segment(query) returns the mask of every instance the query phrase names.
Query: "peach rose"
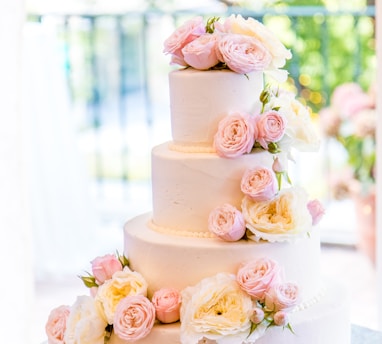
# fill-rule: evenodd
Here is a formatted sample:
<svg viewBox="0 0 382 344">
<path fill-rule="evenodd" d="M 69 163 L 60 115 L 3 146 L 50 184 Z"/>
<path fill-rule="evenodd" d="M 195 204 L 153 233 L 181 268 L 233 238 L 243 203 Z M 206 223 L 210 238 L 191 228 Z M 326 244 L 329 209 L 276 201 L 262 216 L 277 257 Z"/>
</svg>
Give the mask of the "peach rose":
<svg viewBox="0 0 382 344">
<path fill-rule="evenodd" d="M 317 225 L 325 213 L 325 210 L 322 204 L 319 200 L 315 199 L 308 202 L 307 206 L 310 213 L 312 217 L 312 225 Z"/>
<path fill-rule="evenodd" d="M 254 144 L 254 138 L 256 134 L 256 131 L 253 119 L 249 114 L 241 113 L 233 113 L 223 118 L 219 123 L 217 132 L 214 137 L 214 146 L 219 156 L 229 158 L 235 158 L 243 154 L 251 152 Z"/>
<path fill-rule="evenodd" d="M 111 279 L 113 274 L 117 271 L 121 271 L 123 267 L 121 263 L 116 256 L 111 254 L 106 255 L 95 258 L 91 263 L 92 267 L 92 272 L 96 280 L 99 285 L 103 284 L 106 280 Z"/>
<path fill-rule="evenodd" d="M 201 70 L 207 70 L 219 63 L 216 52 L 217 46 L 217 35 L 213 34 L 205 34 L 200 36 L 185 46 L 182 50 L 184 56 L 184 60 L 187 64 L 196 69 Z"/>
<path fill-rule="evenodd" d="M 277 142 L 281 140 L 284 135 L 287 123 L 286 119 L 283 115 L 276 111 L 270 111 L 257 116 L 256 117 L 257 135 L 256 139 L 264 149 L 268 150 L 268 144 L 272 142 Z"/>
<path fill-rule="evenodd" d="M 172 33 L 164 42 L 164 48 L 163 52 L 167 54 L 172 54 L 171 64 L 178 64 L 182 66 L 187 66 L 184 60 L 182 50 L 186 45 L 205 33 L 205 25 L 201 16 L 198 16 L 186 22 Z"/>
<path fill-rule="evenodd" d="M 264 201 L 272 199 L 276 194 L 278 190 L 278 185 L 276 177 L 274 172 L 268 168 L 262 167 L 256 167 L 251 169 L 247 169 L 244 174 L 241 181 L 241 191 L 253 201 Z"/>
<path fill-rule="evenodd" d="M 237 281 L 241 288 L 255 299 L 255 300 L 262 301 L 265 299 L 267 291 L 275 284 L 279 282 L 282 276 L 281 270 L 278 264 L 274 261 L 270 259 L 266 258 L 250 261 L 242 265 L 239 270 L 236 276 Z"/>
<path fill-rule="evenodd" d="M 229 204 L 225 204 L 221 206 L 214 209 L 210 214 L 208 220 L 208 227 L 210 231 L 220 238 L 226 241 L 235 241 L 239 240 L 244 236 L 246 228 L 244 219 L 242 213 L 233 206 Z"/>
<path fill-rule="evenodd" d="M 70 306 L 63 305 L 56 308 L 51 311 L 45 326 L 45 331 L 48 338 L 48 344 L 65 344 L 64 337 L 66 329 L 67 320 L 69 316 L 70 312 Z"/>
<path fill-rule="evenodd" d="M 144 295 L 134 295 L 132 296 L 128 296 L 121 300 L 118 304 L 115 312 L 113 324 L 113 329 L 116 335 L 121 339 L 127 341 L 136 341 L 145 337 L 150 333 L 155 321 L 155 307 Z"/>
<path fill-rule="evenodd" d="M 284 283 L 277 283 L 271 286 L 272 287 L 266 291 L 265 296 L 265 309 L 272 312 L 276 312 L 281 310 L 288 311 L 292 310 L 299 302 L 299 289 L 297 284 L 290 282 L 286 282 Z"/>
<path fill-rule="evenodd" d="M 288 324 L 289 320 L 289 316 L 287 312 L 281 311 L 279 311 L 275 313 L 273 318 L 275 325 L 280 326 L 285 326 Z"/>
<path fill-rule="evenodd" d="M 172 323 L 178 321 L 180 317 L 180 312 L 181 298 L 180 294 L 178 290 L 173 288 L 162 288 L 154 293 L 152 299 L 152 303 L 154 304 L 156 312 L 156 318 L 163 323 Z"/>
<path fill-rule="evenodd" d="M 267 50 L 260 41 L 253 37 L 236 34 L 224 34 L 218 42 L 218 48 L 217 52 L 219 60 L 224 63 L 233 71 L 240 74 L 244 74 L 256 71 L 262 71 L 268 67 L 271 61 L 271 56 Z"/>
</svg>

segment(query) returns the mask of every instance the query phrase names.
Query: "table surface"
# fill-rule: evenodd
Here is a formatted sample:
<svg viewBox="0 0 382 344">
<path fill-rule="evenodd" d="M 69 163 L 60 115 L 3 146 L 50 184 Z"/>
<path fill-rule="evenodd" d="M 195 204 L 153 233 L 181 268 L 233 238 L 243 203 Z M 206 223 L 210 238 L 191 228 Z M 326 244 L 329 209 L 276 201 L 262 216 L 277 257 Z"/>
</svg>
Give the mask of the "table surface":
<svg viewBox="0 0 382 344">
<path fill-rule="evenodd" d="M 381 344 L 382 342 L 382 332 L 375 331 L 367 328 L 355 325 L 352 325 L 352 327 L 351 344 Z"/>
</svg>

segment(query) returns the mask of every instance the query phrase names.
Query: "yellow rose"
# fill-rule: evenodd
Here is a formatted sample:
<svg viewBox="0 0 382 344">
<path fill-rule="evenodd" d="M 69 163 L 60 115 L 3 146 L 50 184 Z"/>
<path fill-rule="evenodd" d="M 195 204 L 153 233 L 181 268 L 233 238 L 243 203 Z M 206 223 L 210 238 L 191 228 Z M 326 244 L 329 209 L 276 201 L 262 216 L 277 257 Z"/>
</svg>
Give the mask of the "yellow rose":
<svg viewBox="0 0 382 344">
<path fill-rule="evenodd" d="M 115 272 L 112 278 L 99 287 L 95 297 L 96 305 L 100 310 L 108 324 L 112 324 L 116 307 L 120 300 L 127 296 L 138 295 L 147 296 L 147 283 L 141 274 L 134 272 L 127 268 L 122 271 Z"/>
<path fill-rule="evenodd" d="M 284 241 L 309 232 L 311 227 L 312 219 L 307 206 L 308 200 L 307 195 L 302 188 L 295 187 L 282 190 L 278 196 L 268 201 L 253 202 L 250 198 L 245 197 L 242 202 L 242 212 L 245 219 L 247 228 L 253 235 L 248 236 L 250 239 L 258 241 L 260 239 L 271 241 Z"/>
<path fill-rule="evenodd" d="M 250 296 L 242 291 L 235 279 L 234 275 L 226 273 L 220 273 L 212 277 L 206 278 L 196 285 L 192 287 L 187 288 L 182 291 L 181 322 L 181 341 L 185 344 L 197 343 L 200 339 L 218 340 L 222 338 L 226 339 L 230 338 L 237 343 L 242 343 L 249 334 L 251 325 L 250 318 L 253 308 L 253 304 Z"/>
</svg>

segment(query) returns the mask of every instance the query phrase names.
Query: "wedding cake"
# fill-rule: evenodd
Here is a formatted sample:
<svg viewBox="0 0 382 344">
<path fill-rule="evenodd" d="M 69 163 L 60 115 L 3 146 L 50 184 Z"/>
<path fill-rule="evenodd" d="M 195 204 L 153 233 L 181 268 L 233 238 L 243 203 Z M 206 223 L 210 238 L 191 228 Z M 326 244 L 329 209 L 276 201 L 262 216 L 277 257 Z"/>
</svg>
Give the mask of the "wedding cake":
<svg viewBox="0 0 382 344">
<path fill-rule="evenodd" d="M 165 52 L 171 55 L 171 62 L 182 67 L 169 73 L 172 140 L 152 148 L 152 181 L 153 211 L 128 221 L 124 228 L 124 254 L 99 256 L 92 261 L 92 273 L 81 277 L 90 290 L 90 296 L 80 296 L 72 306 L 61 306 L 51 311 L 46 327 L 49 343 L 96 343 L 124 344 L 128 343 L 189 344 L 211 343 L 302 344 L 350 343 L 350 329 L 344 291 L 335 282 L 322 279 L 320 271 L 320 237 L 315 225 L 324 213 L 321 203 L 309 197 L 306 191 L 290 180 L 287 167 L 294 150 L 316 150 L 320 144 L 308 109 L 299 102 L 294 94 L 271 84 L 264 85 L 264 76 L 280 82 L 288 75 L 282 68 L 291 54 L 264 25 L 254 19 L 233 15 L 224 21 L 213 17 L 205 23 L 200 16 L 189 20 L 175 31 L 165 42 Z"/>
</svg>

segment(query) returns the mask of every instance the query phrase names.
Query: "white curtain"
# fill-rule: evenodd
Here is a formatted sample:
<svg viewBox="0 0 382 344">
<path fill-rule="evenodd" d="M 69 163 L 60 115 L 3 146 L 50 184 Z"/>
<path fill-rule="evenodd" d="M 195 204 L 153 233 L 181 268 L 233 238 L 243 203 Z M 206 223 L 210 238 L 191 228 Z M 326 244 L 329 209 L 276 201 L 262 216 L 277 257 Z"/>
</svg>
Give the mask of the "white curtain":
<svg viewBox="0 0 382 344">
<path fill-rule="evenodd" d="M 3 2 L 0 14 L 0 44 L 1 48 L 0 59 L 0 112 L 1 116 L 0 129 L 0 216 L 1 235 L 0 242 L 1 286 L 0 298 L 1 312 L 1 343 L 26 344 L 32 332 L 29 326 L 32 318 L 33 288 L 31 230 L 29 219 L 28 204 L 25 189 L 22 142 L 22 124 L 20 107 L 21 73 L 21 40 L 24 17 L 23 1 L 18 0 Z"/>
</svg>

